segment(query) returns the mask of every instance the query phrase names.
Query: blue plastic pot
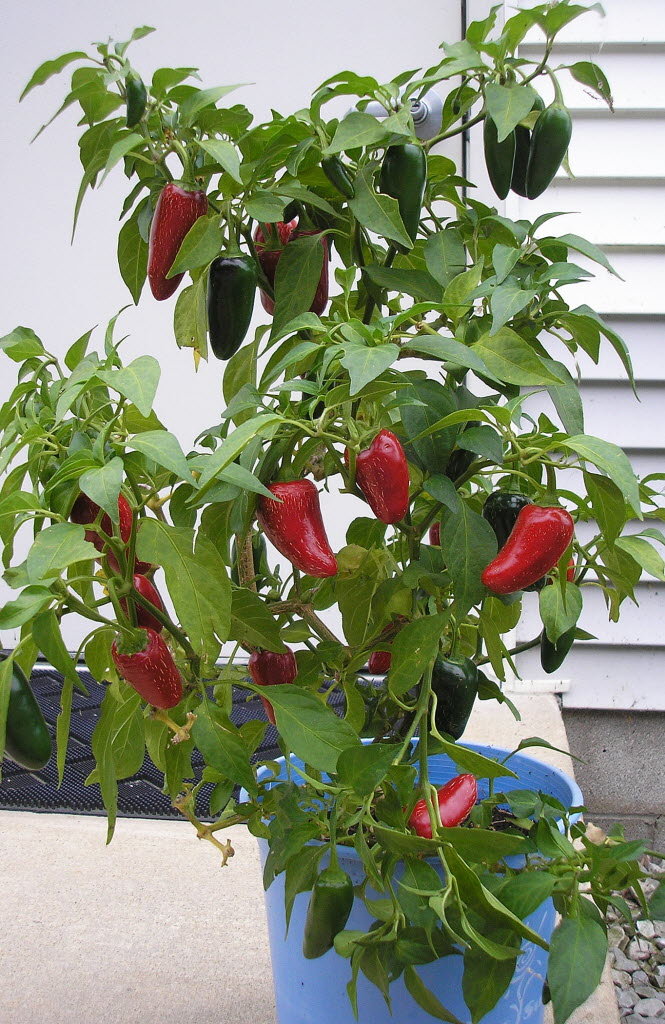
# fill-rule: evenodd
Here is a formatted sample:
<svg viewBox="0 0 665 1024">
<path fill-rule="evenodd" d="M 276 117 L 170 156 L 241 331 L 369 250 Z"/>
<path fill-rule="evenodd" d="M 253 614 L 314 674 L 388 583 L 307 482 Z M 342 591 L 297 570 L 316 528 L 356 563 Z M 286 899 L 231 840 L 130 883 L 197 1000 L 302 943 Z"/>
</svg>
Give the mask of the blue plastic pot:
<svg viewBox="0 0 665 1024">
<path fill-rule="evenodd" d="M 285 937 L 284 877 L 281 873 L 266 892 L 266 899 L 278 1024 L 356 1024 L 346 992 L 346 985 L 350 978 L 350 962 L 331 950 L 317 960 L 303 958 L 301 947 L 309 893 L 300 894 L 295 900 L 289 931 Z M 483 1020 L 483 1024 L 543 1024 L 542 988 L 547 968 L 547 952 L 526 940 L 511 985 L 495 1007 Z M 358 980 L 359 1024 L 432 1024 L 433 1018 L 416 1004 L 407 991 L 402 977 L 390 985 L 392 1016 L 378 989 L 361 974 Z M 558 770 L 523 754 L 511 758 L 510 765 L 519 778 L 501 778 L 496 781 L 496 790 L 530 789 L 551 795 L 568 807 L 582 805 L 582 792 L 573 780 Z M 463 1022 L 470 1022 L 470 1014 L 462 995 L 462 956 L 448 956 L 434 963 L 417 967 L 418 974 L 443 1004 Z M 555 910 L 549 899 L 533 914 L 526 919 L 529 926 L 548 941 L 555 924 Z M 439 787 L 460 772 L 453 762 L 443 754 L 430 758 L 429 772 L 431 782 Z M 357 885 L 364 877 L 362 862 L 354 850 L 339 846 L 339 862 Z M 367 930 L 372 920 L 363 902 L 356 900 L 346 928 Z M 507 751 L 482 745 L 465 744 L 482 754 L 500 759 Z M 268 852 L 267 841 L 258 840 L 263 864 Z M 479 797 L 487 796 L 487 781 L 480 781 Z M 506 863 L 518 866 L 521 858 L 508 858 Z"/>
</svg>

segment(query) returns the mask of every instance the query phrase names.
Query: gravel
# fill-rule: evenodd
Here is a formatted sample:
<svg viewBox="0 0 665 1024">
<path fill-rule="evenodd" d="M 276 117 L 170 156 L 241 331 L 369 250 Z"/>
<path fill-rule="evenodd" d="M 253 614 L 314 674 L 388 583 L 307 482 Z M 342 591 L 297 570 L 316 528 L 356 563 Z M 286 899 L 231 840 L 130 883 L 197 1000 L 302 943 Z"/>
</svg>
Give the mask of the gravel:
<svg viewBox="0 0 665 1024">
<path fill-rule="evenodd" d="M 665 1024 L 665 922 L 651 921 L 642 917 L 643 911 L 637 900 L 629 890 L 623 894 L 633 913 L 633 920 L 631 924 L 610 906 L 607 919 L 613 981 L 622 1024 Z M 653 874 L 665 876 L 665 862 L 645 855 L 641 862 L 644 869 Z M 642 884 L 647 900 L 659 883 L 654 879 L 646 879 Z"/>
</svg>

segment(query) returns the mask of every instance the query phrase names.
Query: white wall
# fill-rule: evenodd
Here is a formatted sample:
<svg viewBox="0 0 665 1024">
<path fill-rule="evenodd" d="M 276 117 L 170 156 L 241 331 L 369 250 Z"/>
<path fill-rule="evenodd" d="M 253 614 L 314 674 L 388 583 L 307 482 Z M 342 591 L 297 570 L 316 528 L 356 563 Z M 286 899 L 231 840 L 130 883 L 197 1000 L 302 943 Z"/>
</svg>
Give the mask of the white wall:
<svg viewBox="0 0 665 1024">
<path fill-rule="evenodd" d="M 627 341 L 632 352 L 640 402 L 635 401 L 617 357 L 607 348 L 597 367 L 584 355 L 580 360 L 587 430 L 624 447 L 639 475 L 665 472 L 665 363 L 662 356 L 665 315 L 663 276 L 665 269 L 665 5 L 655 0 L 604 0 L 605 18 L 591 12 L 565 27 L 553 55 L 554 62 L 595 61 L 605 70 L 614 94 L 615 114 L 610 113 L 605 104 L 567 75 L 560 76 L 566 101 L 572 111 L 574 127 L 569 154 L 573 180 L 561 171 L 549 189 L 534 203 L 511 195 L 505 205 L 507 216 L 533 218 L 546 211 L 570 211 L 569 215 L 553 221 L 553 233 L 577 233 L 600 245 L 624 279 L 620 281 L 595 266 L 590 268 L 598 275 L 594 281 L 570 288 L 565 296 L 572 305 L 585 302 L 598 310 Z M 562 680 L 547 679 L 544 685 L 562 687 L 565 707 L 643 710 L 665 710 L 665 637 L 662 584 L 645 574 L 636 591 L 637 605 L 625 601 L 620 623 L 610 623 L 600 590 L 587 587 L 580 625 L 598 638 L 575 646 L 561 669 Z M 481 138 L 476 128 L 470 142 L 470 179 L 485 183 L 485 195 L 491 195 L 484 167 Z M 539 629 L 537 602 L 526 597 L 526 611 L 516 631 L 519 641 L 531 639 Z M 519 658 L 520 674 L 528 681 L 543 676 L 537 649 Z M 542 34 L 534 31 L 520 51 L 534 60 L 542 54 Z M 470 0 L 470 18 L 486 16 L 491 0 Z M 505 17 L 510 17 L 516 4 L 505 2 Z M 533 7 L 535 0 L 520 0 L 519 7 Z M 581 524 L 577 531 L 583 536 L 591 524 Z"/>
<path fill-rule="evenodd" d="M 31 147 L 28 140 L 59 106 L 69 84 L 66 71 L 29 95 L 19 107 L 17 97 L 38 64 L 69 50 L 86 49 L 90 40 L 127 38 L 135 25 L 150 24 L 159 31 L 133 45 L 132 61 L 149 75 L 157 66 L 198 66 L 205 86 L 242 82 L 255 83 L 232 94 L 263 119 L 273 107 L 283 113 L 305 106 L 313 89 L 333 72 L 347 68 L 386 80 L 402 70 L 428 66 L 440 59 L 439 42 L 459 38 L 460 4 L 424 0 L 413 10 L 397 0 L 338 0 L 333 12 L 309 0 L 291 0 L 286 6 L 260 0 L 251 4 L 214 3 L 208 0 L 188 5 L 179 0 L 117 0 L 112 4 L 38 1 L 12 5 L 4 13 L 0 86 L 3 116 L 0 203 L 2 214 L 0 337 L 19 324 L 32 327 L 50 350 L 62 355 L 71 342 L 96 323 L 102 325 L 131 299 L 118 273 L 115 254 L 119 212 L 126 180 L 118 167 L 99 192 L 87 194 L 73 247 L 69 245 L 73 208 L 81 172 L 76 142 L 78 135 L 72 110 L 66 112 Z M 176 349 L 170 325 L 175 299 L 156 304 L 147 292 L 140 307 L 125 311 L 119 328 L 132 336 L 123 348 L 127 360 L 147 351 L 160 359 L 163 375 L 156 409 L 164 422 L 187 446 L 203 427 L 219 422 L 221 371 L 215 360 L 194 373 L 190 351 Z M 334 547 L 343 544 L 345 525 L 363 506 L 350 498 L 326 508 Z M 4 358 L 0 364 L 0 403 L 6 399 L 15 379 L 13 364 Z M 0 646 L 11 644 L 15 638 L 7 632 L 0 637 Z M 79 630 L 69 626 L 68 639 L 72 644 Z M 7 589 L 0 582 L 0 601 L 6 599 Z"/>
</svg>

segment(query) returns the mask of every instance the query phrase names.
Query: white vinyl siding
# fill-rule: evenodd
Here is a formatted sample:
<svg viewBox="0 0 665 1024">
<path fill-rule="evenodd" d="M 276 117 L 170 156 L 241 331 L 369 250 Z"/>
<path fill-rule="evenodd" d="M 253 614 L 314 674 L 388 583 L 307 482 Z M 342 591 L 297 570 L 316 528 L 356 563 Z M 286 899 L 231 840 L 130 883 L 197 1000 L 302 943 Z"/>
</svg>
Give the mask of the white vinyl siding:
<svg viewBox="0 0 665 1024">
<path fill-rule="evenodd" d="M 613 115 L 602 101 L 563 72 L 560 79 L 575 122 L 569 156 L 574 179 L 561 172 L 543 196 L 531 202 L 511 194 L 503 205 L 493 196 L 485 171 L 480 130 L 472 130 L 468 149 L 469 179 L 479 184 L 479 198 L 503 208 L 508 217 L 533 219 L 545 211 L 565 211 L 571 214 L 551 221 L 552 233 L 573 232 L 589 239 L 601 247 L 623 279 L 619 280 L 575 255 L 573 259 L 598 275 L 591 282 L 570 287 L 565 295 L 571 305 L 589 303 L 627 342 L 632 354 L 640 402 L 636 401 L 619 360 L 608 344 L 603 346 L 598 366 L 582 354 L 580 361 L 586 430 L 623 446 L 639 475 L 665 471 L 665 138 L 665 5 L 651 0 L 605 0 L 605 19 L 592 11 L 563 29 L 552 62 L 594 61 L 604 69 L 612 88 L 616 108 Z M 581 625 L 598 639 L 576 645 L 558 674 L 563 678 L 547 680 L 552 689 L 563 690 L 563 706 L 579 708 L 665 710 L 665 629 L 663 621 L 664 585 L 645 575 L 636 588 L 637 605 L 625 601 L 620 623 L 609 623 L 601 590 L 586 586 Z M 539 632 L 537 597 L 528 594 L 516 639 L 523 642 Z M 520 675 L 538 689 L 544 683 L 537 649 L 520 656 Z M 541 33 L 533 32 L 521 47 L 522 54 L 538 58 L 543 52 Z M 491 5 L 483 0 L 469 0 L 469 21 L 486 16 Z M 580 539 L 590 536 L 592 524 L 580 524 Z M 516 5 L 506 3 L 503 15 L 510 18 Z M 627 533 L 641 529 L 638 522 L 629 524 Z"/>
</svg>

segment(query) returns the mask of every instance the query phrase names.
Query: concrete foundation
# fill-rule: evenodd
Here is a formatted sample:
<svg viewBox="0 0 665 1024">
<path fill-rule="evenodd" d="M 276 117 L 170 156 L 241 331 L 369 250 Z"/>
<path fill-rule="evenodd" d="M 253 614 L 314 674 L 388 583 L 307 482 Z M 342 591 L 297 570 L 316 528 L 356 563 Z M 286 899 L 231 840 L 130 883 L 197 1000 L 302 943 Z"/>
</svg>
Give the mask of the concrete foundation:
<svg viewBox="0 0 665 1024">
<path fill-rule="evenodd" d="M 583 791 L 591 820 L 605 830 L 617 822 L 623 825 L 627 837 L 646 840 L 652 849 L 665 852 L 665 712 L 623 712 L 565 709 L 563 715 L 571 753 L 582 760 L 575 762 L 575 775 Z"/>
</svg>

